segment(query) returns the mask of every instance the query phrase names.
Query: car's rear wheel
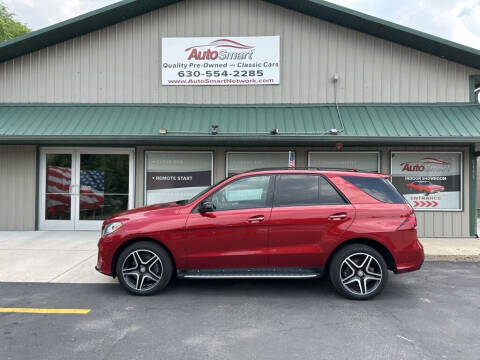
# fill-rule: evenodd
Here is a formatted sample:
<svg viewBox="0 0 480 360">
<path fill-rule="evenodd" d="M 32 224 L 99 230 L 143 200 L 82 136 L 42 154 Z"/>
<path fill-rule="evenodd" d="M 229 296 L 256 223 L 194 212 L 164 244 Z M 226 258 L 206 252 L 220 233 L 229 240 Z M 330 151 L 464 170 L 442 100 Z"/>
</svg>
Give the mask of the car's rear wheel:
<svg viewBox="0 0 480 360">
<path fill-rule="evenodd" d="M 116 266 L 116 273 L 119 281 L 122 286 L 131 293 L 135 295 L 151 295 L 165 288 L 171 279 L 173 270 L 173 265 L 170 256 L 165 249 L 161 246 L 152 242 L 143 241 L 132 244 L 122 251 L 118 259 Z"/>
<path fill-rule="evenodd" d="M 340 249 L 334 256 L 330 264 L 329 271 L 330 279 L 337 292 L 350 299 L 363 300 L 371 299 L 381 293 L 388 279 L 388 268 L 384 259 L 380 253 L 372 247 L 361 244 L 353 244 Z"/>
</svg>

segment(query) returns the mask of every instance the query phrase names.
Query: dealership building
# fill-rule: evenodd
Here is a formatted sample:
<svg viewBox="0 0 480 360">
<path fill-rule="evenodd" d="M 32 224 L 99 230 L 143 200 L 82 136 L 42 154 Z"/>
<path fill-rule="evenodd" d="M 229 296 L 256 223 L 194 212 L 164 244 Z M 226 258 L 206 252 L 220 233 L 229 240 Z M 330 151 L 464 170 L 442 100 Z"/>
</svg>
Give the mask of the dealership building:
<svg viewBox="0 0 480 360">
<path fill-rule="evenodd" d="M 357 169 L 391 174 L 393 183 L 416 210 L 420 237 L 476 237 L 477 159 L 480 149 L 480 106 L 477 101 L 480 87 L 480 51 L 319 0 L 136 0 L 126 0 L 0 44 L 0 230 L 99 230 L 103 219 L 123 209 L 187 198 L 229 175 L 256 168 L 298 166 Z"/>
</svg>

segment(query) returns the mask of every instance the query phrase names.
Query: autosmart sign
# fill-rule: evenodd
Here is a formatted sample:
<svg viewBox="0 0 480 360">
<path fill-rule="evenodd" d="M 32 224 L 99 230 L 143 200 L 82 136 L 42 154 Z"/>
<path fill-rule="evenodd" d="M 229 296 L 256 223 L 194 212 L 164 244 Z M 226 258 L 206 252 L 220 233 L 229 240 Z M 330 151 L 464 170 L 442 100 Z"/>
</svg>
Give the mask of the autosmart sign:
<svg viewBox="0 0 480 360">
<path fill-rule="evenodd" d="M 259 37 L 204 37 L 182 38 L 162 38 L 162 85 L 271 85 L 280 83 L 280 36 L 261 36 Z"/>
</svg>

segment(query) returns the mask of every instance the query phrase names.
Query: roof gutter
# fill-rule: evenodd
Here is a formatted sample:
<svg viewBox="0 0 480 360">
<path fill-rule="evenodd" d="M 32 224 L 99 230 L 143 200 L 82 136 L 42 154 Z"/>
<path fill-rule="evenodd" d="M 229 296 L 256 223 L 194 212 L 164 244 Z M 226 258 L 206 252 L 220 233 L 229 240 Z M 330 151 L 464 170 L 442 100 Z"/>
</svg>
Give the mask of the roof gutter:
<svg viewBox="0 0 480 360">
<path fill-rule="evenodd" d="M 175 145 L 210 145 L 214 146 L 249 145 L 301 145 L 310 146 L 332 144 L 339 142 L 346 144 L 398 145 L 403 144 L 418 145 L 435 144 L 452 145 L 480 144 L 480 138 L 475 137 L 353 137 L 336 135 L 322 136 L 303 135 L 299 134 L 293 135 L 256 135 L 252 136 L 220 135 L 186 135 L 182 136 L 162 135 L 131 136 L 127 135 L 102 135 L 44 136 L 32 136 L 28 135 L 16 136 L 0 136 L 0 144 L 93 144 L 97 145 L 100 141 L 103 145 L 148 144 Z"/>
</svg>

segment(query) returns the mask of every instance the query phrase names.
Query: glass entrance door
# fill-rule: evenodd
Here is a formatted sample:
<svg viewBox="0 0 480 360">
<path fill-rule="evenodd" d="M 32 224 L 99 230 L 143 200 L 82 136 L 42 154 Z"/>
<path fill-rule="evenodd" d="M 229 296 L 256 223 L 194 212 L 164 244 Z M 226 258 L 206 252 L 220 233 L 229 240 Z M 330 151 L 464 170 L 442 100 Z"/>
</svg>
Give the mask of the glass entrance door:
<svg viewBox="0 0 480 360">
<path fill-rule="evenodd" d="M 101 153 L 97 150 L 84 150 L 78 153 L 77 170 L 79 174 L 78 185 L 79 183 L 78 194 L 79 200 L 76 205 L 78 215 L 75 228 L 81 230 L 100 229 L 103 221 L 112 215 L 119 212 L 133 207 L 133 154 L 129 151 L 122 151 L 114 153 L 110 150 L 105 150 Z"/>
<path fill-rule="evenodd" d="M 41 160 L 40 197 L 40 207 L 39 211 L 40 217 L 40 229 L 45 230 L 66 230 L 74 228 L 74 209 L 75 201 L 74 190 L 74 185 L 72 181 L 75 177 L 75 161 L 74 152 L 70 150 L 46 150 L 42 152 Z"/>
<path fill-rule="evenodd" d="M 53 230 L 100 230 L 103 220 L 116 213 L 133 207 L 133 173 L 134 151 L 119 149 L 83 149 L 67 150 L 45 149 L 41 154 L 43 185 L 41 191 L 44 202 L 40 207 L 40 229 Z M 65 174 L 65 177 L 57 178 L 61 174 Z"/>
</svg>

